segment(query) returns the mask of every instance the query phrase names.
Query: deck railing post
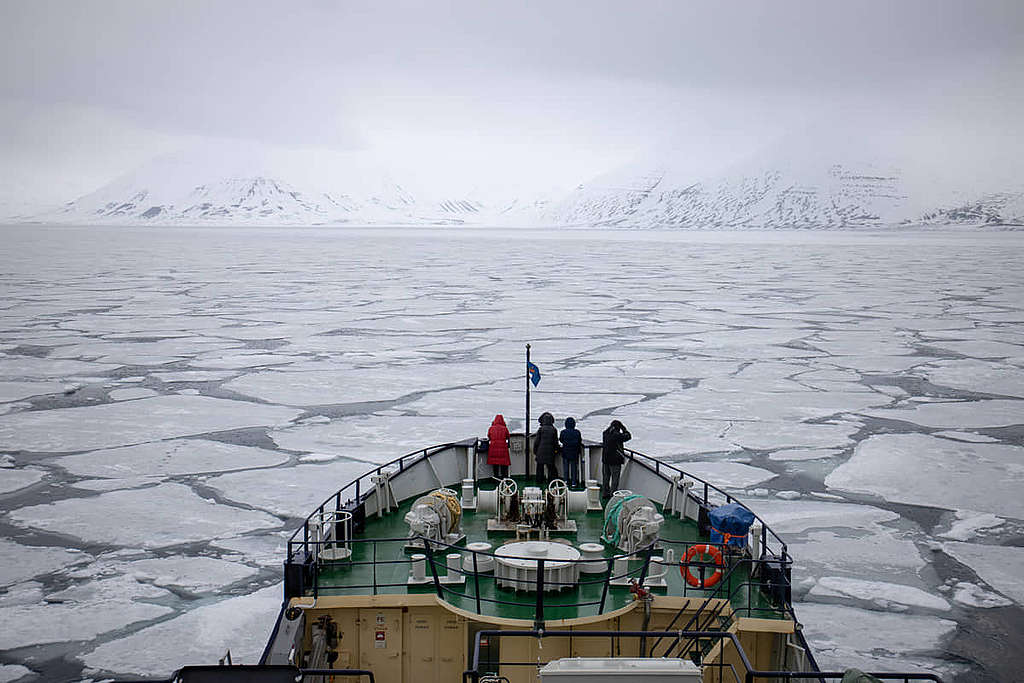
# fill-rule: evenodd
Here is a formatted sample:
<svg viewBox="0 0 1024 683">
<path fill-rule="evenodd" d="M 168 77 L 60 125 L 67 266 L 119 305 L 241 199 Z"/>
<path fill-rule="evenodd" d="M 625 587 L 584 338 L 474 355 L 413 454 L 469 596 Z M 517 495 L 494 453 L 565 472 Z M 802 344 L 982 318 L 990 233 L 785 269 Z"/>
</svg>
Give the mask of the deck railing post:
<svg viewBox="0 0 1024 683">
<path fill-rule="evenodd" d="M 545 559 L 537 559 L 537 569 L 536 590 L 537 594 L 536 603 L 535 628 L 542 629 L 544 624 L 544 571 Z"/>
<path fill-rule="evenodd" d="M 651 560 L 653 553 L 653 547 L 651 545 L 643 551 L 644 561 L 639 578 L 637 586 L 638 588 L 642 588 L 648 574 Z"/>
<path fill-rule="evenodd" d="M 598 611 L 598 615 L 603 613 L 609 588 L 609 583 L 612 577 L 613 566 L 614 558 L 609 558 L 606 560 L 607 564 L 607 568 L 604 579 L 601 598 Z"/>
<path fill-rule="evenodd" d="M 427 557 L 427 561 L 430 567 L 433 580 L 436 592 L 439 598 L 444 599 L 443 589 L 439 579 L 430 540 L 424 537 L 423 540 L 425 552 Z"/>
<path fill-rule="evenodd" d="M 473 567 L 476 604 L 476 610 L 478 614 L 482 614 L 481 604 L 480 585 L 478 566 L 478 556 L 477 551 L 471 551 L 472 553 Z"/>
</svg>

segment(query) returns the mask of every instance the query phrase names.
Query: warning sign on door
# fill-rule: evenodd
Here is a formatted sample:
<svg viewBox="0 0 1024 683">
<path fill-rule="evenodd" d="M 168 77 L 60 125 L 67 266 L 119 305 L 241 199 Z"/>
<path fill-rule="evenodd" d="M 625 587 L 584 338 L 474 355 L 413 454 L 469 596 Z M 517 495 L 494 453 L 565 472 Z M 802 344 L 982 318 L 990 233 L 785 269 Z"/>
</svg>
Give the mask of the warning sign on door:
<svg viewBox="0 0 1024 683">
<path fill-rule="evenodd" d="M 375 630 L 375 648 L 380 649 L 386 648 L 386 630 Z"/>
</svg>

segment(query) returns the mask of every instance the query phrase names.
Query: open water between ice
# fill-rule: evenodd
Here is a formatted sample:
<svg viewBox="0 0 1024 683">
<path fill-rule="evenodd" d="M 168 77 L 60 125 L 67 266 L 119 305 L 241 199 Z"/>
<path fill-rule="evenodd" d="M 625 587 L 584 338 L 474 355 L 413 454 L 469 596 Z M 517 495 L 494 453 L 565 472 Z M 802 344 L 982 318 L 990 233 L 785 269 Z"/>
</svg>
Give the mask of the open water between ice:
<svg viewBox="0 0 1024 683">
<path fill-rule="evenodd" d="M 229 647 L 236 662 L 257 658 L 279 607 L 283 541 L 315 505 L 363 469 L 424 445 L 484 433 L 495 412 L 522 429 L 524 343 L 543 373 L 532 411 L 576 416 L 584 436 L 594 440 L 614 416 L 631 428 L 634 446 L 733 490 L 790 542 L 798 612 L 822 666 L 893 670 L 922 667 L 962 681 L 1011 681 L 1021 669 L 1024 583 L 1024 233 L 708 233 L 492 230 L 64 228 L 25 225 L 0 231 L 0 683 L 37 673 L 48 679 L 167 674 L 183 663 L 213 663 Z"/>
</svg>

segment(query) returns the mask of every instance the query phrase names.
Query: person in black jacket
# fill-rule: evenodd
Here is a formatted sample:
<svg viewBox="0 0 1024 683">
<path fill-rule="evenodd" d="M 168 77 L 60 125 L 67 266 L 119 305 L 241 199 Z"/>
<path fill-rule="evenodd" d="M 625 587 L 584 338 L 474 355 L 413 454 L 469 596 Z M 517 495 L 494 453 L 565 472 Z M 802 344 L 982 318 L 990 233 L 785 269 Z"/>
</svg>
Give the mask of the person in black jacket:
<svg viewBox="0 0 1024 683">
<path fill-rule="evenodd" d="M 536 481 L 538 486 L 543 487 L 545 483 L 545 466 L 549 475 L 549 480 L 557 479 L 559 475 L 555 464 L 555 458 L 559 448 L 558 433 L 554 425 L 554 419 L 550 412 L 543 412 L 538 419 L 540 426 L 534 437 L 533 448 L 535 459 L 537 464 Z"/>
<path fill-rule="evenodd" d="M 610 498 L 612 492 L 618 490 L 621 470 L 625 457 L 623 444 L 631 439 L 631 434 L 620 421 L 614 419 L 604 431 L 602 435 L 602 495 L 605 499 Z"/>
<path fill-rule="evenodd" d="M 559 439 L 561 446 L 563 467 L 567 484 L 571 487 L 576 487 L 580 486 L 579 465 L 583 446 L 581 432 L 575 428 L 576 423 L 574 417 L 567 417 L 565 421 L 565 428 L 560 432 Z"/>
</svg>

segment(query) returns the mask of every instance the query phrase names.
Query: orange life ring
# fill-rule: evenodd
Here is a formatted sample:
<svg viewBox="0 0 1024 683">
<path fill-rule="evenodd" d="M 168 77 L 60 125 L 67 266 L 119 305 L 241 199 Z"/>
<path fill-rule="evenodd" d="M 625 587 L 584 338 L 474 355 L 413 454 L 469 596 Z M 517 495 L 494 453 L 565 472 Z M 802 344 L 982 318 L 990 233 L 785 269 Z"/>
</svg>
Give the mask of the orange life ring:
<svg viewBox="0 0 1024 683">
<path fill-rule="evenodd" d="M 690 547 L 680 565 L 680 573 L 687 583 L 696 588 L 706 589 L 714 587 L 723 577 L 722 567 L 724 567 L 722 553 L 716 546 L 706 545 L 695 545 Z M 690 571 L 688 564 L 696 554 L 708 555 L 718 567 L 713 573 L 702 581 Z"/>
</svg>

